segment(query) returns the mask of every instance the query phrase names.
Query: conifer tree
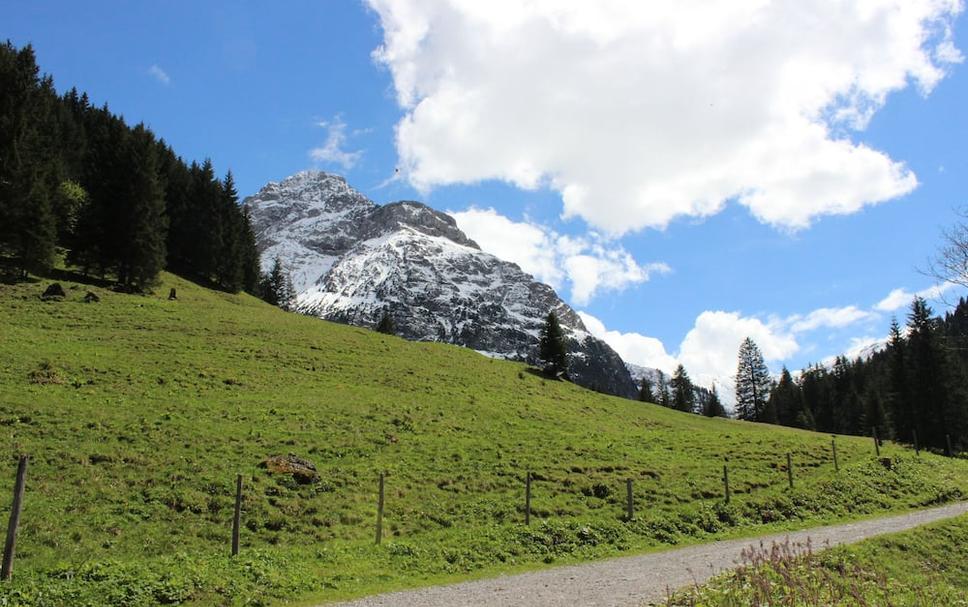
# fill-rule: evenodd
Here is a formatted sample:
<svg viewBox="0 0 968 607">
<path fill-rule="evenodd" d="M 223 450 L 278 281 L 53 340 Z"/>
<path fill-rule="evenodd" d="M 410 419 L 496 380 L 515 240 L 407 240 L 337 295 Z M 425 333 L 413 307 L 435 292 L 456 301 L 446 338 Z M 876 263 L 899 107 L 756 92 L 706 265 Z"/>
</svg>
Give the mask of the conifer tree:
<svg viewBox="0 0 968 607">
<path fill-rule="evenodd" d="M 673 407 L 679 411 L 688 412 L 694 412 L 695 406 L 695 389 L 683 365 L 679 364 L 674 373 L 671 381 L 672 401 Z"/>
<path fill-rule="evenodd" d="M 781 372 L 780 378 L 776 386 L 770 393 L 768 402 L 770 407 L 776 414 L 777 424 L 788 426 L 797 426 L 797 419 L 802 414 L 804 407 L 803 398 L 800 388 L 796 383 L 788 369 L 784 366 Z"/>
<path fill-rule="evenodd" d="M 395 324 L 388 310 L 384 312 L 376 328 L 377 332 L 385 334 L 394 335 L 396 332 Z"/>
<path fill-rule="evenodd" d="M 544 366 L 544 372 L 551 377 L 564 379 L 568 378 L 566 350 L 563 333 L 556 315 L 554 311 L 550 311 L 547 316 L 541 332 L 539 347 L 539 356 Z"/>
<path fill-rule="evenodd" d="M 220 248 L 216 254 L 216 281 L 219 287 L 227 291 L 235 293 L 242 290 L 245 277 L 245 273 L 243 253 L 243 217 L 239 209 L 238 193 L 235 187 L 233 174 L 229 171 L 220 185 L 220 196 L 218 204 L 219 226 L 221 232 L 219 240 Z"/>
<path fill-rule="evenodd" d="M 256 243 L 255 235 L 252 226 L 249 212 L 247 208 L 242 212 L 241 245 L 242 275 L 243 279 L 243 289 L 250 294 L 258 296 L 260 285 L 260 258 Z"/>
<path fill-rule="evenodd" d="M 704 401 L 701 413 L 707 417 L 727 417 L 727 412 L 720 399 L 715 383 L 712 387 L 708 396 Z"/>
<path fill-rule="evenodd" d="M 654 389 L 655 403 L 665 407 L 672 408 L 673 405 L 672 398 L 669 388 L 669 379 L 662 370 L 657 370 L 656 383 L 655 381 Z"/>
<path fill-rule="evenodd" d="M 0 49 L 0 252 L 12 256 L 22 276 L 29 272 L 43 272 L 51 266 L 55 249 L 57 225 L 50 198 L 56 152 L 52 147 L 49 97 L 53 95 L 52 83 L 47 77 L 41 82 L 32 47 L 28 45 L 18 51 L 8 41 Z"/>
<path fill-rule="evenodd" d="M 281 259 L 277 255 L 269 272 L 263 276 L 261 290 L 263 300 L 270 304 L 286 309 L 290 302 L 290 295 L 287 288 L 287 276 Z"/>
<path fill-rule="evenodd" d="M 653 393 L 653 385 L 648 377 L 642 377 L 639 395 L 639 400 L 643 402 L 655 403 L 656 399 Z"/>
<path fill-rule="evenodd" d="M 735 378 L 736 402 L 736 410 L 739 418 L 750 421 L 766 421 L 766 407 L 771 387 L 771 379 L 760 350 L 752 339 L 748 337 L 742 342 L 739 352 L 737 372 Z"/>
<path fill-rule="evenodd" d="M 114 227 L 118 233 L 114 234 L 113 265 L 116 271 L 118 282 L 123 288 L 134 291 L 142 291 L 156 283 L 159 272 L 163 269 L 166 257 L 167 220 L 165 214 L 164 190 L 158 175 L 159 170 L 153 136 L 142 125 L 138 125 L 128 136 L 124 150 L 126 177 L 119 182 L 125 187 L 116 194 L 117 203 L 114 209 L 116 219 Z"/>
</svg>

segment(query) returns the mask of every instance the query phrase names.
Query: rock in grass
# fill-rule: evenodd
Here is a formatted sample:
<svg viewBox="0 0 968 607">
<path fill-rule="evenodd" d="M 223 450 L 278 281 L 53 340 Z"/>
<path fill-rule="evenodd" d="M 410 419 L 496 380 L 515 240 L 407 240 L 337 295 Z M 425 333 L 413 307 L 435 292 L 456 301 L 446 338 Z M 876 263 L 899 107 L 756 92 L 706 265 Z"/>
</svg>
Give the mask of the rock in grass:
<svg viewBox="0 0 968 607">
<path fill-rule="evenodd" d="M 54 300 L 66 298 L 66 294 L 62 286 L 58 283 L 52 283 L 46 288 L 41 297 L 43 300 Z"/>
<path fill-rule="evenodd" d="M 296 456 L 291 453 L 287 455 L 278 455 L 269 457 L 260 463 L 260 467 L 267 469 L 268 473 L 290 474 L 299 484 L 309 484 L 317 481 L 319 477 L 315 465 L 311 462 L 307 460 Z"/>
<path fill-rule="evenodd" d="M 84 297 L 84 301 L 87 303 L 96 303 L 100 302 L 100 297 L 93 292 L 88 291 Z"/>
</svg>

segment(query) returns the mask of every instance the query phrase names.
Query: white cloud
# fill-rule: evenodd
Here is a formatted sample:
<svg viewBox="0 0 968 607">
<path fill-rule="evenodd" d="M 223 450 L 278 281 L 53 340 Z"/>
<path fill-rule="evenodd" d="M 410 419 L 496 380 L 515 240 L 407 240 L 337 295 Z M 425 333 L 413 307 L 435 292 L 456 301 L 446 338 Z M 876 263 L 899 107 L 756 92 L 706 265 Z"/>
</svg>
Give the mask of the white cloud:
<svg viewBox="0 0 968 607">
<path fill-rule="evenodd" d="M 640 264 L 620 245 L 594 234 L 578 237 L 560 235 L 546 227 L 529 221 L 515 222 L 491 208 L 483 209 L 473 207 L 459 212 L 449 211 L 464 232 L 485 250 L 503 259 L 516 263 L 526 272 L 559 290 L 567 280 L 571 287 L 571 300 L 578 305 L 585 305 L 597 294 L 604 291 L 619 291 L 631 285 L 646 282 L 654 274 L 672 271 L 666 264 L 659 262 Z"/>
<path fill-rule="evenodd" d="M 847 213 L 909 193 L 918 184 L 913 172 L 884 153 L 850 139 L 852 130 L 862 129 L 891 93 L 915 84 L 926 95 L 962 57 L 952 42 L 952 22 L 962 8 L 961 0 L 680 0 L 673 2 L 558 0 L 367 0 L 380 18 L 385 38 L 373 57 L 389 68 L 404 116 L 398 124 L 396 143 L 403 171 L 415 186 L 424 189 L 443 184 L 499 179 L 527 188 L 550 186 L 562 194 L 565 216 L 577 216 L 613 235 L 649 226 L 663 226 L 677 216 L 705 216 L 718 212 L 728 199 L 736 199 L 764 223 L 801 229 L 817 216 Z"/>
<path fill-rule="evenodd" d="M 883 299 L 874 306 L 875 310 L 883 312 L 894 312 L 902 308 L 909 306 L 915 297 L 920 297 L 926 300 L 931 301 L 940 299 L 946 292 L 957 286 L 953 283 L 942 283 L 944 284 L 935 285 L 914 293 L 912 293 L 902 288 L 894 289 Z"/>
<path fill-rule="evenodd" d="M 741 342 L 749 336 L 759 347 L 766 361 L 776 363 L 793 355 L 801 349 L 796 338 L 777 323 L 766 323 L 757 318 L 745 317 L 736 312 L 706 311 L 698 316 L 693 327 L 687 334 L 680 346 L 678 358 L 697 383 L 708 386 L 714 382 L 723 388 L 724 396 L 732 403 L 733 378 L 736 372 L 737 355 Z"/>
<path fill-rule="evenodd" d="M 330 121 L 320 121 L 316 125 L 327 130 L 327 136 L 323 145 L 310 150 L 309 155 L 313 161 L 337 165 L 344 170 L 350 170 L 357 164 L 363 154 L 362 150 L 351 151 L 344 149 L 347 141 L 347 126 L 339 116 Z"/>
<path fill-rule="evenodd" d="M 677 358 L 667 353 L 661 340 L 636 333 L 624 333 L 608 330 L 600 320 L 588 313 L 579 311 L 578 313 L 589 332 L 607 343 L 621 356 L 624 361 L 646 367 L 659 369 L 668 374 L 672 374 L 678 364 Z"/>
<path fill-rule="evenodd" d="M 837 308 L 819 308 L 804 316 L 797 315 L 787 319 L 792 332 L 799 333 L 813 331 L 820 328 L 842 328 L 863 320 L 867 320 L 877 317 L 873 313 L 860 309 L 855 306 L 848 306 Z"/>
<path fill-rule="evenodd" d="M 732 403 L 733 378 L 736 371 L 737 355 L 741 342 L 748 336 L 756 342 L 768 363 L 777 363 L 797 353 L 801 349 L 795 337 L 785 329 L 781 321 L 765 322 L 757 318 L 745 317 L 736 312 L 705 311 L 696 318 L 693 328 L 686 335 L 675 354 L 669 353 L 659 339 L 633 332 L 625 333 L 607 329 L 601 321 L 587 312 L 578 312 L 590 333 L 606 341 L 627 362 L 672 373 L 678 364 L 682 363 L 695 383 L 706 386 L 717 385 L 725 402 Z"/>
<path fill-rule="evenodd" d="M 164 85 L 168 86 L 171 82 L 170 76 L 168 75 L 166 71 L 156 64 L 153 64 L 147 71 L 148 75 L 152 76 L 154 78 L 159 82 Z"/>
</svg>

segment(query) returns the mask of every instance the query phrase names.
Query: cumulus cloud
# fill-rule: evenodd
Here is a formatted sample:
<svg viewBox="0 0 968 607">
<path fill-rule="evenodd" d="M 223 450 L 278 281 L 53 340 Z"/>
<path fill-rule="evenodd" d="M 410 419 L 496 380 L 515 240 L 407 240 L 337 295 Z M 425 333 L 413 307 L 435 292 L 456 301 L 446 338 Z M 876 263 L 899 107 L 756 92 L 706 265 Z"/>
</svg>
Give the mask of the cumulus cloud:
<svg viewBox="0 0 968 607">
<path fill-rule="evenodd" d="M 678 360 L 667 352 L 662 342 L 658 339 L 633 332 L 627 333 L 606 329 L 605 325 L 597 318 L 586 312 L 579 311 L 578 313 L 589 332 L 607 343 L 627 362 L 646 367 L 659 369 L 668 374 L 672 374 L 678 364 Z"/>
<path fill-rule="evenodd" d="M 836 308 L 820 308 L 803 315 L 794 315 L 786 317 L 757 318 L 734 311 L 705 311 L 698 315 L 692 327 L 674 352 L 670 352 L 659 339 L 634 332 L 626 333 L 607 329 L 601 321 L 587 312 L 578 312 L 589 331 L 612 346 L 626 362 L 670 372 L 679 364 L 683 364 L 695 382 L 705 386 L 718 385 L 725 402 L 731 403 L 739 346 L 746 337 L 751 337 L 774 372 L 779 372 L 778 365 L 804 350 L 801 342 L 809 333 L 822 329 L 841 329 L 860 322 L 877 318 L 873 313 L 852 306 Z M 851 338 L 847 355 L 852 357 L 866 353 L 883 341 L 873 337 Z"/>
<path fill-rule="evenodd" d="M 472 207 L 463 211 L 449 211 L 463 231 L 485 250 L 503 259 L 516 263 L 539 280 L 559 290 L 567 282 L 571 288 L 571 300 L 578 305 L 586 305 L 598 292 L 619 291 L 631 285 L 646 282 L 652 275 L 671 271 L 667 264 L 660 262 L 640 264 L 619 244 L 594 234 L 577 237 L 561 235 L 546 227 L 530 221 L 515 222 L 491 208 L 484 209 Z"/>
<path fill-rule="evenodd" d="M 777 323 L 768 323 L 756 318 L 743 316 L 737 312 L 707 311 L 698 316 L 693 327 L 682 341 L 678 358 L 699 384 L 710 385 L 714 382 L 723 387 L 726 396 L 731 401 L 737 353 L 743 340 L 749 336 L 757 344 L 768 363 L 781 361 L 795 354 L 800 348 L 796 338 Z"/>
<path fill-rule="evenodd" d="M 490 179 L 504 180 L 526 189 L 548 186 L 561 193 L 565 217 L 577 216 L 613 235 L 650 226 L 662 227 L 678 216 L 705 216 L 718 212 L 728 200 L 737 200 L 762 221 L 787 228 L 802 228 L 821 215 L 849 213 L 911 192 L 918 179 L 903 163 L 851 138 L 885 102 L 889 94 L 915 84 L 926 95 L 962 57 L 952 40 L 952 22 L 962 9 L 961 0 L 719 0 L 681 0 L 674 2 L 555 0 L 367 0 L 380 19 L 385 37 L 373 57 L 388 68 L 404 115 L 396 129 L 396 145 L 405 174 L 417 188 Z"/>
<path fill-rule="evenodd" d="M 883 299 L 874 306 L 875 310 L 883 312 L 894 312 L 902 308 L 909 306 L 915 297 L 920 297 L 929 301 L 939 299 L 948 291 L 957 286 L 953 283 L 944 283 L 939 285 L 935 285 L 914 293 L 912 293 L 902 288 L 894 289 Z"/>
<path fill-rule="evenodd" d="M 159 82 L 164 85 L 169 85 L 171 81 L 170 77 L 165 70 L 156 64 L 153 64 L 149 69 L 148 67 L 147 73 L 154 78 Z"/>
<path fill-rule="evenodd" d="M 326 129 L 327 134 L 325 142 L 322 146 L 311 149 L 309 153 L 311 159 L 316 162 L 336 165 L 345 170 L 350 170 L 357 164 L 363 154 L 362 150 L 351 151 L 345 149 L 347 141 L 347 124 L 338 116 L 330 121 L 319 121 L 316 126 Z"/>
<path fill-rule="evenodd" d="M 821 328 L 842 328 L 863 320 L 873 319 L 877 316 L 871 312 L 859 309 L 855 305 L 837 308 L 822 308 L 815 310 L 804 316 L 794 316 L 788 319 L 791 331 L 797 333 L 812 331 Z"/>
</svg>

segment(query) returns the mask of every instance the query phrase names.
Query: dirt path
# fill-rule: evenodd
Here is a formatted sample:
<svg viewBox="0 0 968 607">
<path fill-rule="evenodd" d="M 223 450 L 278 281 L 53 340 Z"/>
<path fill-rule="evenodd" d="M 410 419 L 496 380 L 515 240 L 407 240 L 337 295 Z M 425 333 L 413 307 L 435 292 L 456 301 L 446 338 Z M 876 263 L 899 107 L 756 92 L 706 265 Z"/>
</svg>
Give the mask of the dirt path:
<svg viewBox="0 0 968 607">
<path fill-rule="evenodd" d="M 884 518 L 772 535 L 754 539 L 723 541 L 638 556 L 626 557 L 529 573 L 374 596 L 351 602 L 338 604 L 334 607 L 473 607 L 483 606 L 506 607 L 554 607 L 579 605 L 585 607 L 636 607 L 664 599 L 669 588 L 680 588 L 696 582 L 702 583 L 713 575 L 734 566 L 744 548 L 762 542 L 767 545 L 775 541 L 807 542 L 808 537 L 815 547 L 856 542 L 873 536 L 901 531 L 968 512 L 968 501 L 937 508 Z"/>
</svg>

